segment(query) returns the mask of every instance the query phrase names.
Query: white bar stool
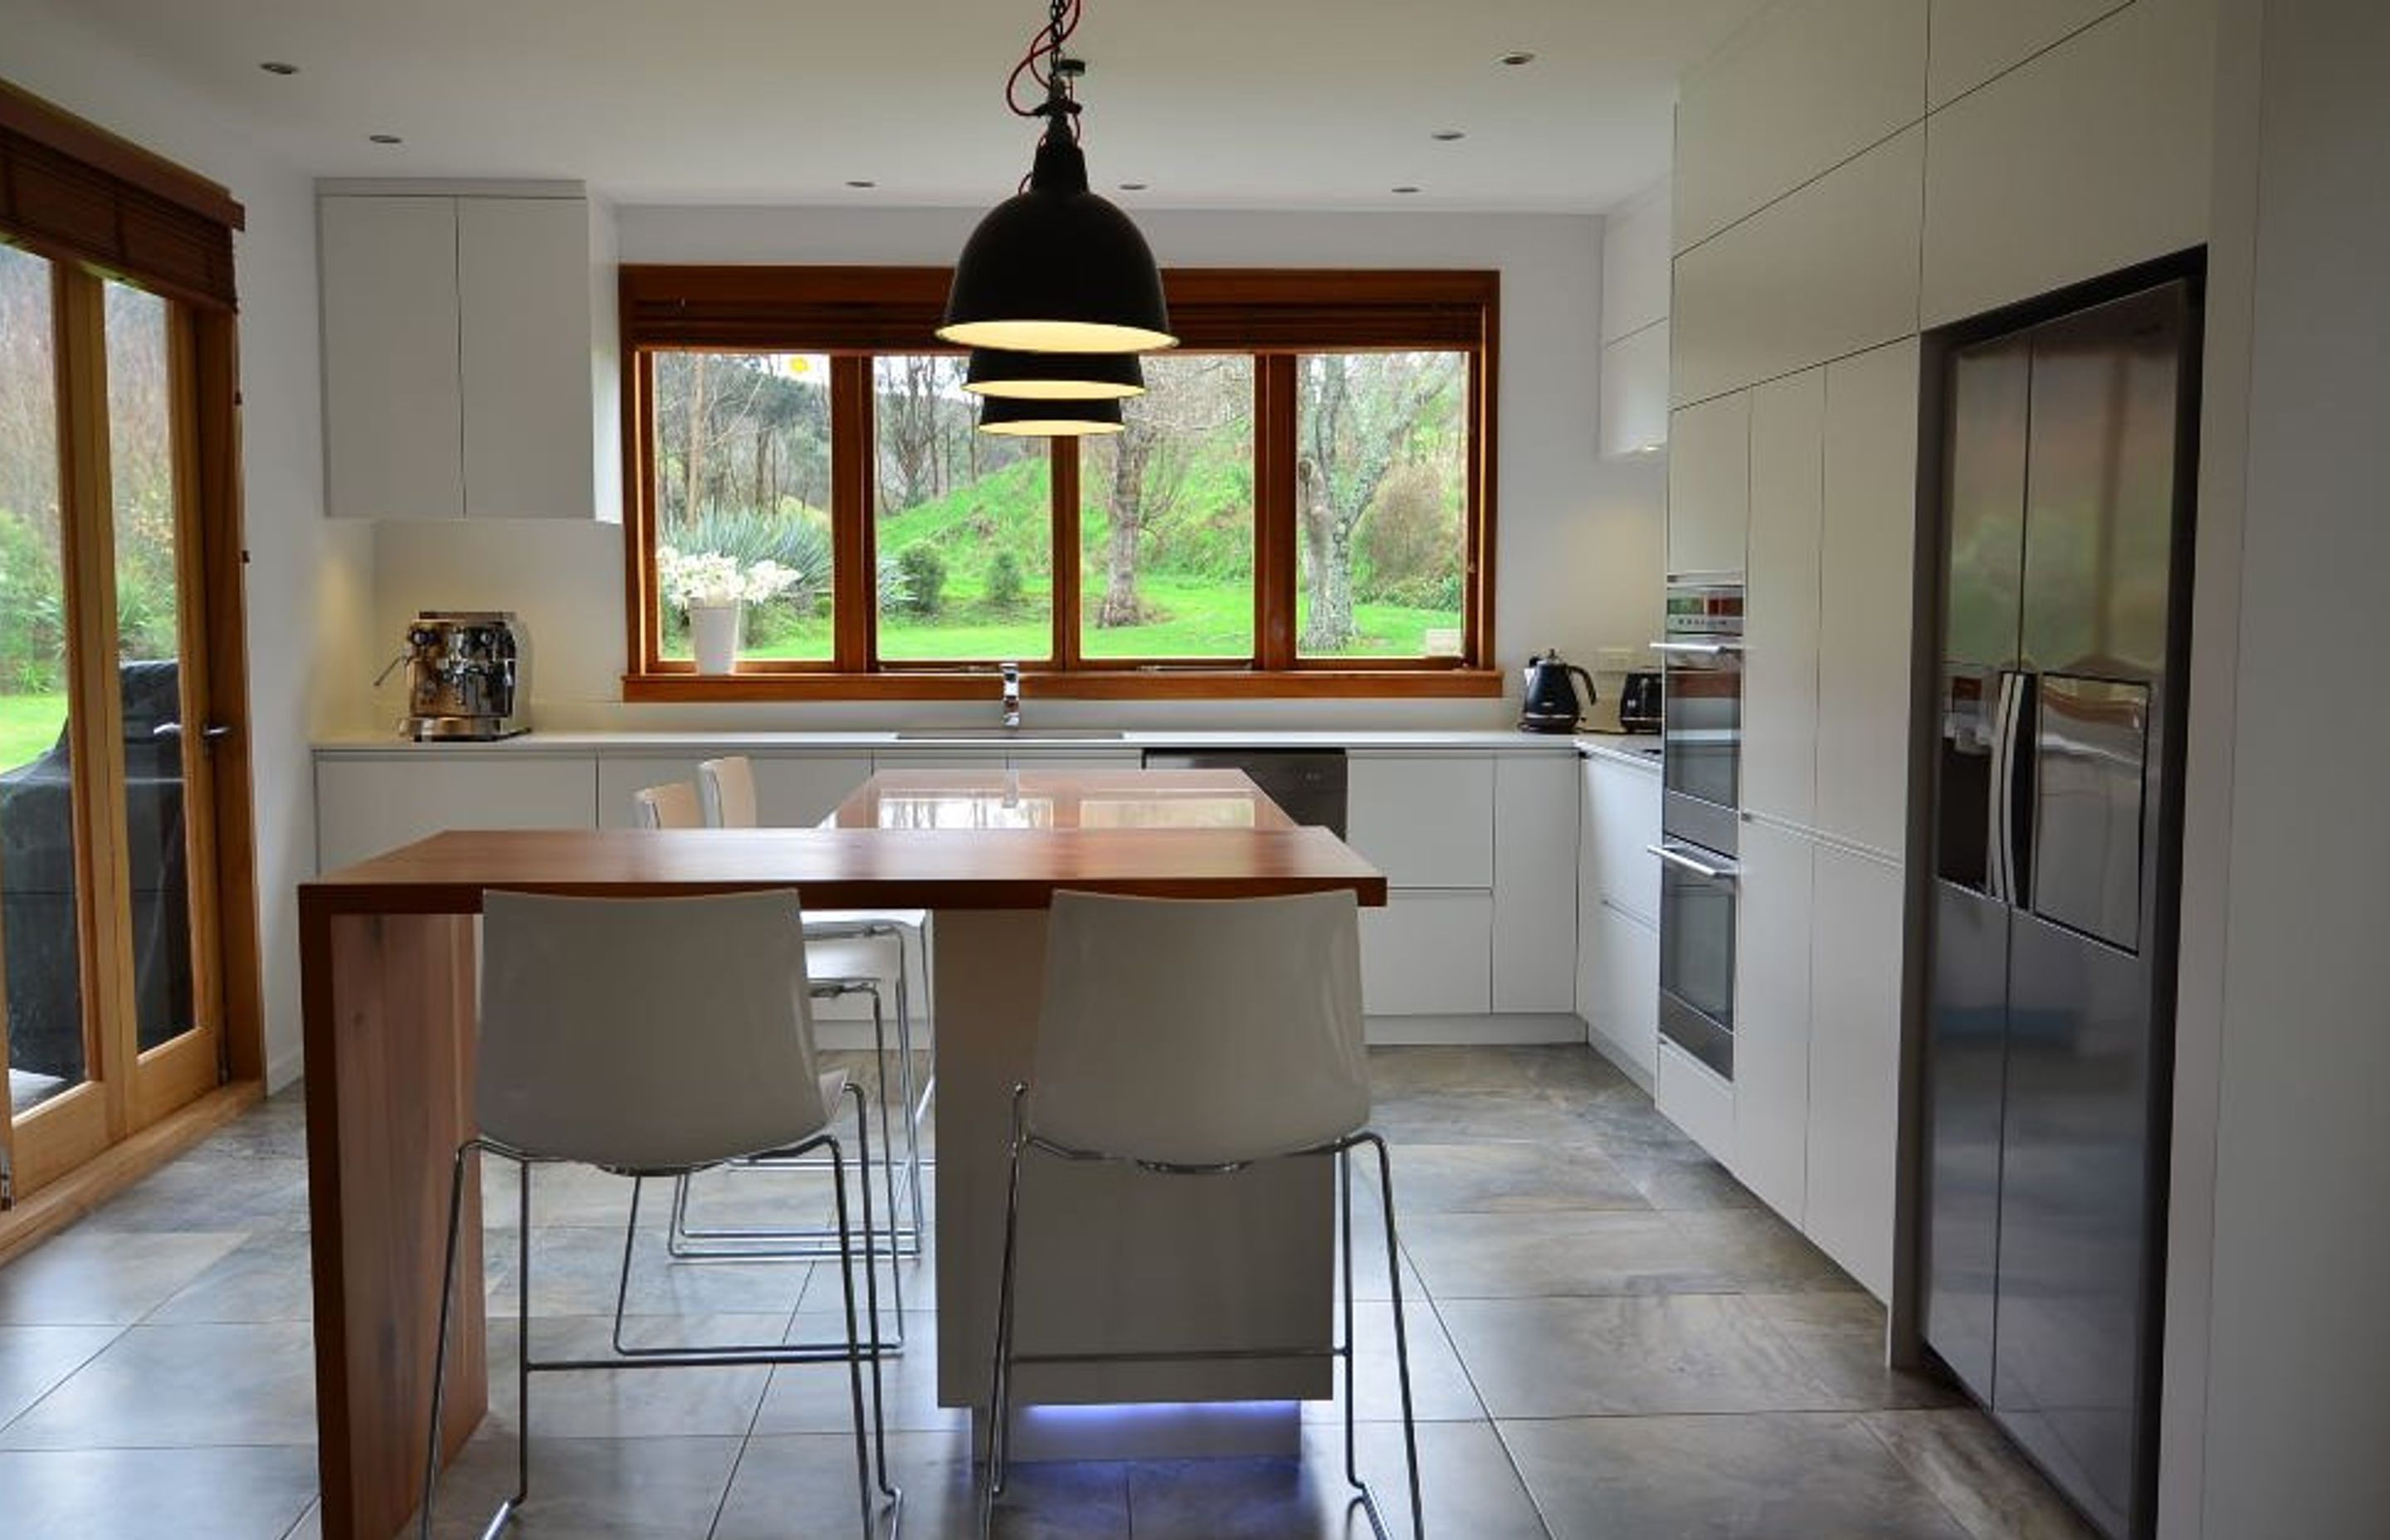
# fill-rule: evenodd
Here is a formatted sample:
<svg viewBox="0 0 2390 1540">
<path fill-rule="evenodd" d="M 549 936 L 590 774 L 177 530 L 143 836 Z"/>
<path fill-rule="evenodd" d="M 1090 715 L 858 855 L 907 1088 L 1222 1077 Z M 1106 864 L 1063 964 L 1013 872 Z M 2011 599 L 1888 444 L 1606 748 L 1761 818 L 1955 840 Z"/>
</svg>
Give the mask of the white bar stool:
<svg viewBox="0 0 2390 1540">
<path fill-rule="evenodd" d="M 904 1191 L 910 1206 L 901 1210 L 892 1195 L 889 1237 L 897 1255 L 919 1255 L 925 1206 L 920 1130 L 934 1086 L 933 1076 L 916 1085 L 912 958 L 917 952 L 925 957 L 926 911 L 916 909 L 894 910 L 820 910 L 805 918 L 806 936 L 819 949 L 827 943 L 839 943 L 837 973 L 870 975 L 893 985 L 897 1032 L 897 1078 L 904 1108 Z M 702 762 L 698 767 L 699 802 L 708 827 L 743 828 L 759 826 L 759 801 L 751 760 L 745 756 L 727 756 Z M 875 1023 L 875 1044 L 884 1101 L 890 1066 L 886 1045 Z M 896 1159 L 896 1145 L 883 1126 L 880 1149 L 884 1161 Z M 688 1228 L 677 1233 L 694 1238 L 726 1237 L 739 1233 Z M 892 945 L 895 954 L 893 969 L 881 955 Z"/>
<path fill-rule="evenodd" d="M 844 1361 L 849 1370 L 861 1524 L 867 1540 L 874 1534 L 874 1491 L 901 1516 L 901 1494 L 887 1478 L 879 1349 L 857 1329 L 854 1273 L 861 1263 L 871 1333 L 877 1337 L 878 1289 L 867 1250 L 874 1227 L 869 1183 L 862 1184 L 864 1251 L 850 1233 L 842 1149 L 830 1110 L 842 1096 L 854 1098 L 858 1159 L 869 1156 L 869 1127 L 863 1097 L 843 1073 L 817 1072 L 806 992 L 789 987 L 806 967 L 794 891 L 682 899 L 590 899 L 493 892 L 484 897 L 482 1003 L 474 1098 L 478 1135 L 456 1148 L 419 1534 L 432 1534 L 447 1346 L 466 1184 L 484 1151 L 517 1162 L 521 1253 L 517 1266 L 520 1420 L 516 1486 L 483 1531 L 492 1536 L 520 1515 L 529 1491 L 530 1378 L 533 1372 Z M 536 1361 L 530 1328 L 532 1164 L 572 1161 L 635 1177 L 687 1174 L 742 1156 L 826 1150 L 834 1185 L 846 1332 L 842 1342 L 628 1349 L 621 1342 L 619 1290 L 614 1355 Z M 864 1366 L 870 1365 L 872 1428 L 865 1428 Z"/>
<path fill-rule="evenodd" d="M 1352 1149 L 1374 1149 L 1382 1195 L 1413 1534 L 1425 1536 L 1390 1160 L 1384 1140 L 1367 1126 L 1371 1107 L 1363 1039 L 1356 897 L 1342 892 L 1247 900 L 1168 900 L 1056 892 L 1049 917 L 1044 997 L 1029 1081 L 1015 1086 L 1009 1174 L 996 1332 L 987 1472 L 978 1518 L 985 1535 L 1007 1479 L 1013 1367 L 1031 1363 L 1333 1357 L 1344 1364 L 1346 1474 L 1380 1540 L 1390 1539 L 1375 1494 L 1359 1474 L 1356 1443 Z M 1332 1346 L 1040 1355 L 1016 1353 L 1013 1340 L 1023 1157 L 1038 1152 L 1067 1161 L 1124 1161 L 1159 1174 L 1220 1177 L 1268 1160 L 1333 1157 L 1338 1164 L 1343 1315 L 1342 1341 Z"/>
</svg>

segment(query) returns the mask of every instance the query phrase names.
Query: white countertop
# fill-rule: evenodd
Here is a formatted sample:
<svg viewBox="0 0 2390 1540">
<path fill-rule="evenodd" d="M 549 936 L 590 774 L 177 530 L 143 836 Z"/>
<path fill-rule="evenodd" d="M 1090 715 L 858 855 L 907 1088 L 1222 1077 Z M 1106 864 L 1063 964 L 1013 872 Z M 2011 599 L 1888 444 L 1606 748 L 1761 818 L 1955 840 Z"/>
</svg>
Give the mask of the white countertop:
<svg viewBox="0 0 2390 1540">
<path fill-rule="evenodd" d="M 1627 753 L 1619 744 L 1657 740 L 1619 735 L 1536 735 L 1511 729 L 1184 729 L 1138 728 L 1102 738 L 1066 728 L 1046 737 L 1031 725 L 1010 735 L 943 738 L 929 729 L 789 731 L 689 730 L 673 731 L 542 730 L 495 742 L 417 743 L 389 735 L 345 735 L 321 738 L 314 745 L 318 752 L 341 754 L 436 753 L 674 753 L 677 752 L 1003 751 L 1012 749 L 1058 752 L 1099 752 L 1109 750 L 1180 749 L 1333 749 L 1367 751 L 1574 753 L 1580 747 L 1612 744 L 1612 752 Z"/>
</svg>

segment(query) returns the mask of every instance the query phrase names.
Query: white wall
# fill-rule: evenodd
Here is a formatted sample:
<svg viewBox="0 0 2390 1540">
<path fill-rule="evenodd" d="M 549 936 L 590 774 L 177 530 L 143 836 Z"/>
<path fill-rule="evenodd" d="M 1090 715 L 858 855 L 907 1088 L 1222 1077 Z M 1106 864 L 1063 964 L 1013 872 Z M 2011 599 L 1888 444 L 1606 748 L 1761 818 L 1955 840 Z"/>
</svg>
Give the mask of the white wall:
<svg viewBox="0 0 2390 1540">
<path fill-rule="evenodd" d="M 1593 217 L 1158 212 L 1137 217 L 1165 265 L 1498 267 L 1503 272 L 1497 575 L 1497 662 L 1512 667 L 1549 646 L 1590 666 L 1601 647 L 1642 648 L 1658 625 L 1664 471 L 1652 464 L 1605 464 L 1596 456 L 1601 228 Z M 617 699 L 624 657 L 618 528 L 496 522 L 383 525 L 377 530 L 373 638 L 392 637 L 417 607 L 498 604 L 523 612 L 533 637 L 535 721 L 553 726 L 834 725 L 954 719 L 954 705 L 879 703 L 627 707 Z M 980 210 L 631 207 L 618 211 L 622 260 L 631 263 L 943 263 L 952 261 Z M 1044 720 L 1240 724 L 1287 720 L 1341 724 L 1482 725 L 1508 720 L 1511 702 L 1051 702 L 1035 710 Z M 374 702 L 377 720 L 395 719 L 402 707 L 389 687 Z"/>
<path fill-rule="evenodd" d="M 266 1045 L 270 1081 L 278 1084 L 297 1073 L 300 1039 L 295 885 L 315 871 L 310 734 L 324 724 L 350 721 L 341 683 L 365 670 L 363 623 L 370 590 L 368 533 L 323 521 L 313 197 L 308 179 L 258 153 L 253 139 L 216 108 L 52 15 L 36 23 L 8 20 L 0 6 L 0 33 L 9 40 L 0 69 L 10 82 L 228 186 L 248 215 L 235 251 L 239 294 L 251 741 L 258 835 L 257 861 L 267 995 Z"/>
<path fill-rule="evenodd" d="M 2205 705 L 2219 738 L 2193 744 L 2194 819 L 2187 834 L 2176 1237 L 2191 1227 L 2211 1244 L 2177 1259 L 2170 1295 L 2165 1495 L 2161 1532 L 2171 1539 L 2275 1535 L 2351 1540 L 2390 1533 L 2390 1016 L 2378 954 L 2390 927 L 2390 808 L 2381 793 L 2390 734 L 2380 667 L 2379 577 L 2390 568 L 2390 522 L 2382 516 L 2390 361 L 2390 207 L 2380 196 L 2380 151 L 2390 136 L 2381 71 L 2390 57 L 2390 10 L 2375 0 L 2233 0 L 2221 100 L 2232 109 L 2218 170 L 2219 204 L 2238 216 L 2218 233 L 2209 310 L 2234 347 L 2209 378 L 2208 443 L 2227 452 L 2204 482 L 2203 582 L 2201 620 L 2226 622 L 2194 664 L 2194 720 Z M 2180 1190 L 2190 1171 L 2213 1172 L 2213 1195 Z M 2205 963 L 2191 956 L 2195 938 L 2216 949 Z"/>
</svg>

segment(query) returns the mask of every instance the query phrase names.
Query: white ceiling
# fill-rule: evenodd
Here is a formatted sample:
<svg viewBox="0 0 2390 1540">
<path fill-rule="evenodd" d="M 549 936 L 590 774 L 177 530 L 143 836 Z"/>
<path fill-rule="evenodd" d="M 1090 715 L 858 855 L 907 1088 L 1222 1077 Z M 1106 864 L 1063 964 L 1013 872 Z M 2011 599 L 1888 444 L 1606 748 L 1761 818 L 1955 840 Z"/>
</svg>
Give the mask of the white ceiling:
<svg viewBox="0 0 2390 1540">
<path fill-rule="evenodd" d="M 1044 17 L 1036 0 L 8 0 L 21 25 L 69 20 L 216 100 L 287 158 L 318 175 L 576 177 L 623 201 L 975 205 L 1009 190 L 1025 170 L 1035 130 L 1004 110 L 1003 77 Z M 1087 59 L 1086 141 L 1097 186 L 1145 180 L 1150 191 L 1114 195 L 1132 206 L 1603 210 L 1658 178 L 1667 166 L 1675 79 L 1766 0 L 1091 0 L 1072 50 Z M 269 58 L 302 66 L 286 79 L 258 70 Z M 1539 56 L 1523 69 L 1495 62 L 1514 48 Z M 376 131 L 404 135 L 395 148 L 367 143 Z M 1449 126 L 1469 136 L 1447 145 L 1429 135 Z"/>
</svg>

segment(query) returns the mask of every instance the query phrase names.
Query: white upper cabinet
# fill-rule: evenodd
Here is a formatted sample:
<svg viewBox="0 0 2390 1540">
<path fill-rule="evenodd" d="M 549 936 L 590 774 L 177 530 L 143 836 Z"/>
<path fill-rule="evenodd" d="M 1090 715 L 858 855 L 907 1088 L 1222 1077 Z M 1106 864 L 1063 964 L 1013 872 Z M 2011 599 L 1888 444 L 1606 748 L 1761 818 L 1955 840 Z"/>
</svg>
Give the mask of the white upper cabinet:
<svg viewBox="0 0 2390 1540">
<path fill-rule="evenodd" d="M 1744 635 L 1741 798 L 1745 808 L 1797 826 L 1809 827 L 1815 815 L 1825 389 L 1825 369 L 1816 368 L 1760 386 L 1750 393 L 1750 520 Z"/>
<path fill-rule="evenodd" d="M 1600 340 L 1606 344 L 1665 319 L 1668 313 L 1671 275 L 1671 200 L 1668 184 L 1664 181 L 1632 199 L 1605 216 L 1603 226 Z"/>
<path fill-rule="evenodd" d="M 618 518 L 614 434 L 612 294 L 585 197 L 556 190 L 471 193 L 472 184 L 337 184 L 318 197 L 328 509 L 335 518 Z"/>
<path fill-rule="evenodd" d="M 1667 444 L 1669 422 L 1669 327 L 1664 318 L 1602 346 L 1600 389 L 1600 452 L 1605 459 L 1653 452 Z"/>
<path fill-rule="evenodd" d="M 1915 333 L 1918 329 L 1919 250 L 1927 131 L 1921 123 L 1858 156 L 1677 257 L 1672 309 L 1671 400 L 1679 404 L 1698 401 Z M 1985 217 L 2002 217 L 1997 205 Z"/>
<path fill-rule="evenodd" d="M 1667 518 L 1667 571 L 1670 574 L 1738 573 L 1744 570 L 1750 493 L 1750 396 L 1739 391 L 1674 412 L 1672 417 Z"/>
<path fill-rule="evenodd" d="M 1350 843 L 1396 888 L 1490 889 L 1494 886 L 1495 764 L 1493 756 L 1356 752 L 1348 756 L 1348 828 Z"/>
<path fill-rule="evenodd" d="M 1931 0 L 1928 106 L 1936 109 L 2126 4 L 2129 0 Z"/>
<path fill-rule="evenodd" d="M 1578 920 L 1576 886 L 1580 834 L 1577 812 L 1578 763 L 1572 755 L 1555 754 L 1505 754 L 1495 759 L 1496 779 L 1492 1004 L 1497 1012 L 1566 1013 L 1574 1010 Z"/>
<path fill-rule="evenodd" d="M 1825 370 L 1825 417 L 1818 622 L 1815 827 L 1839 839 L 1897 858 L 1902 852 L 1906 827 L 1919 399 L 1919 345 L 1911 340 L 1838 362 Z"/>
<path fill-rule="evenodd" d="M 1681 252 L 1793 188 L 1916 122 L 1924 112 L 1927 8 L 1922 0 L 1788 0 L 1768 8 L 1683 79 L 1677 118 L 1674 246 Z"/>
<path fill-rule="evenodd" d="M 1936 112 L 1932 119 L 1924 203 L 1923 325 L 1931 327 L 2198 244 L 2208 235 L 2214 102 L 2215 0 L 2139 0 Z"/>
<path fill-rule="evenodd" d="M 456 518 L 464 512 L 456 213 L 454 199 L 333 196 L 318 200 L 328 509 L 335 516 L 366 518 Z"/>
<path fill-rule="evenodd" d="M 1903 934 L 1903 872 L 1898 866 L 1820 845 L 1815 847 L 1812 972 L 1805 1196 L 1801 1226 L 1814 1241 L 1879 1299 L 1889 1298 L 1893 1274 L 1899 1100 Z"/>
<path fill-rule="evenodd" d="M 1795 1226 L 1803 1224 L 1807 1179 L 1810 1064 L 1813 842 L 1805 836 L 1748 820 L 1739 829 L 1735 971 L 1735 1174 L 1760 1198 Z"/>
</svg>

